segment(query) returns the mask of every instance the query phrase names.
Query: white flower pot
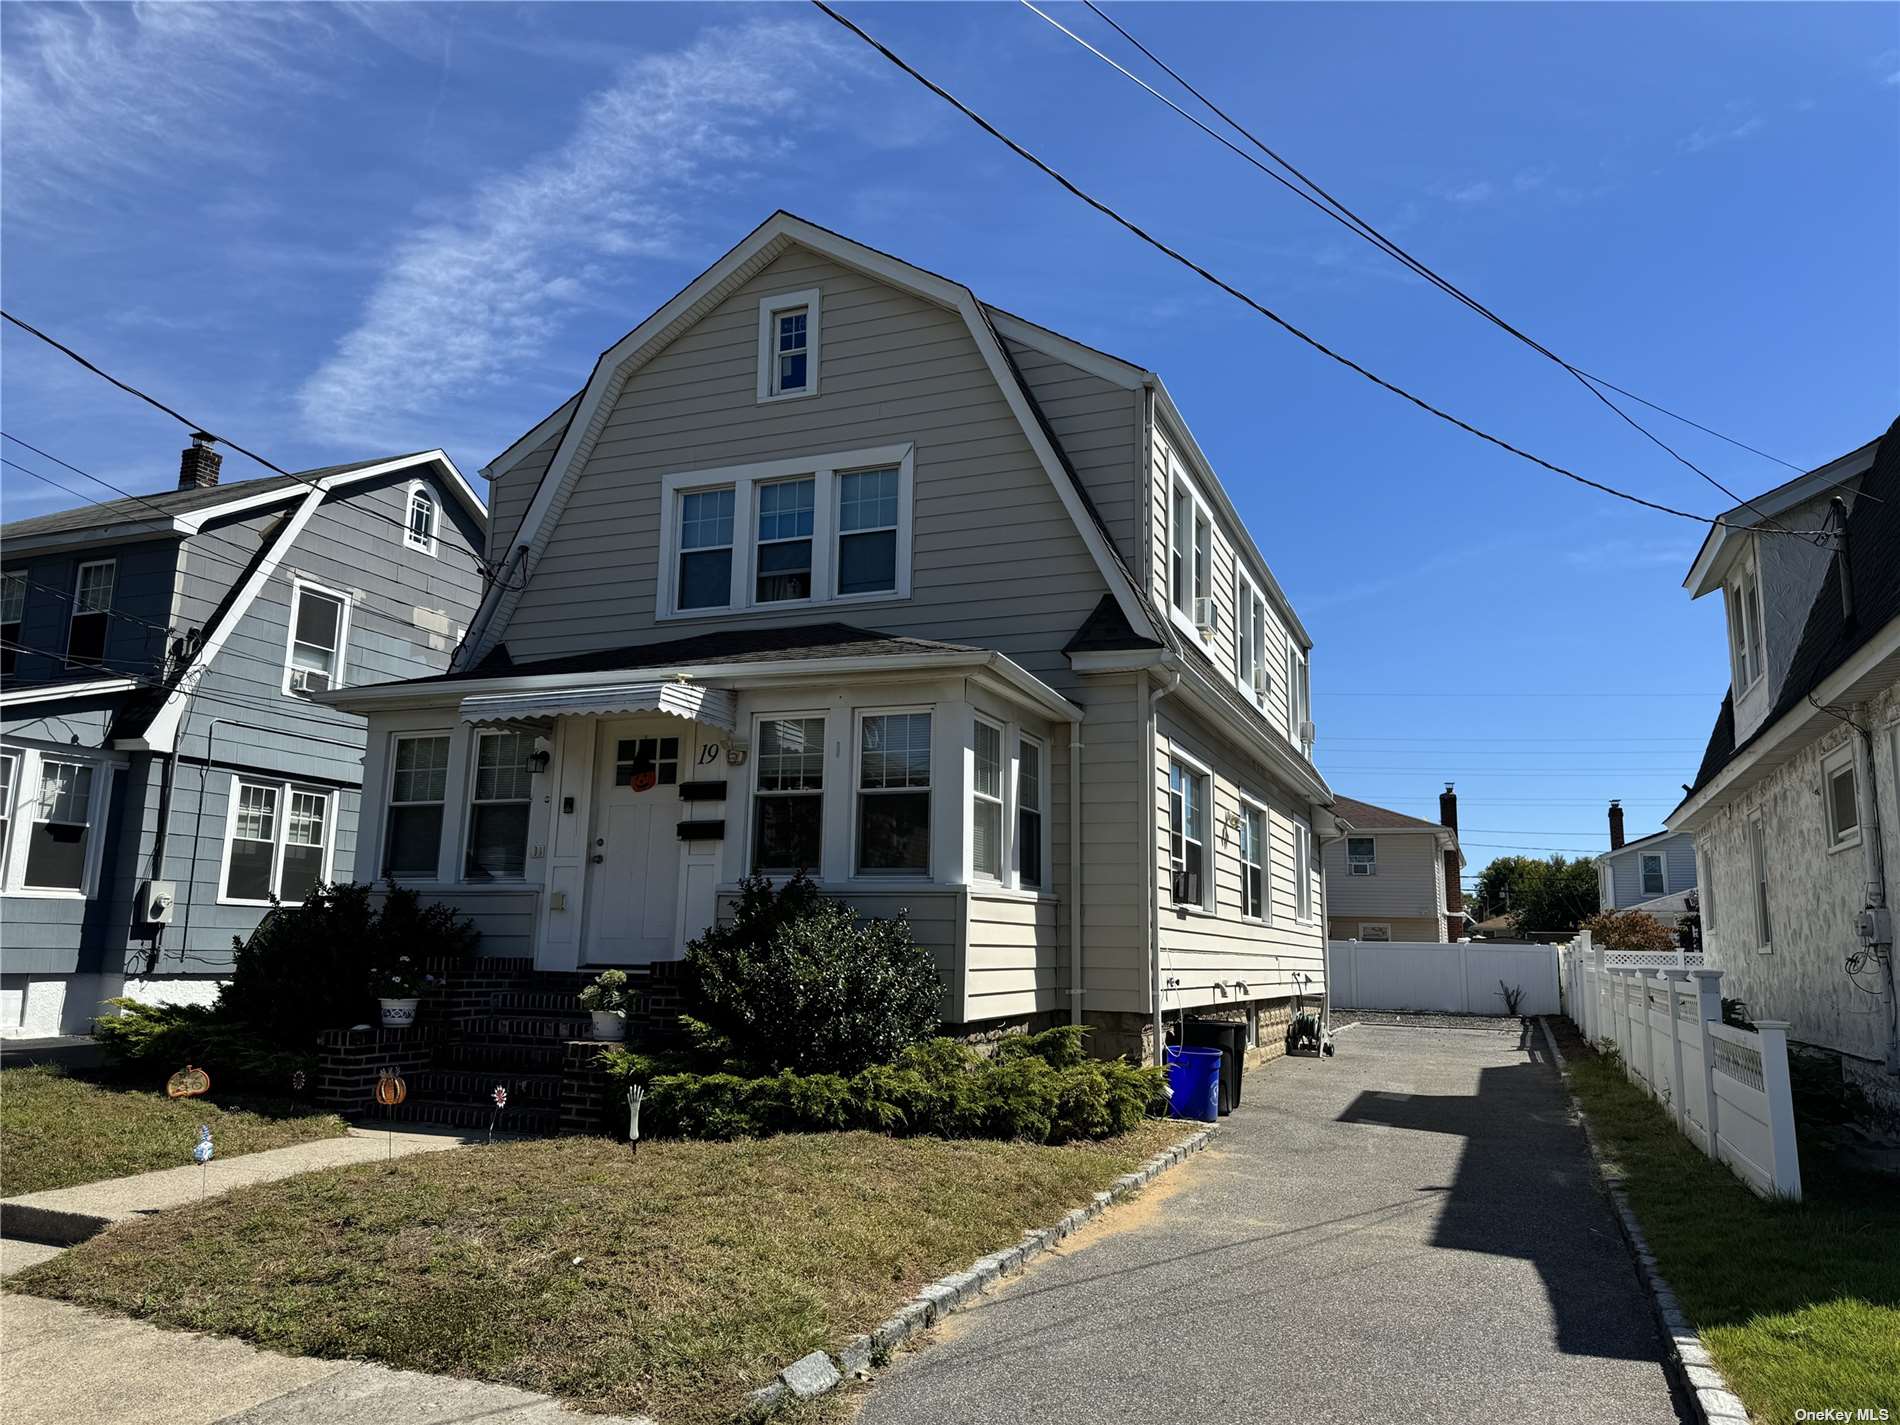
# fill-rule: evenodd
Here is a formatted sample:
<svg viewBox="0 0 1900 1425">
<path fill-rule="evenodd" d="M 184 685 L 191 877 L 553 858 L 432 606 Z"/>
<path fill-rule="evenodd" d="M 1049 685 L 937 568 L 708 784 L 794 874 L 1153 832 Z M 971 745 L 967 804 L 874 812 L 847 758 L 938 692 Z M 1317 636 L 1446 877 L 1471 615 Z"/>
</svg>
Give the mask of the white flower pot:
<svg viewBox="0 0 1900 1425">
<path fill-rule="evenodd" d="M 591 1012 L 592 1026 L 592 1038 L 598 1041 L 624 1041 L 626 1033 L 626 1020 L 622 1012 L 596 1010 Z"/>
<path fill-rule="evenodd" d="M 419 1002 L 419 998 L 380 998 L 381 1024 L 386 1028 L 409 1028 L 415 1023 Z"/>
</svg>

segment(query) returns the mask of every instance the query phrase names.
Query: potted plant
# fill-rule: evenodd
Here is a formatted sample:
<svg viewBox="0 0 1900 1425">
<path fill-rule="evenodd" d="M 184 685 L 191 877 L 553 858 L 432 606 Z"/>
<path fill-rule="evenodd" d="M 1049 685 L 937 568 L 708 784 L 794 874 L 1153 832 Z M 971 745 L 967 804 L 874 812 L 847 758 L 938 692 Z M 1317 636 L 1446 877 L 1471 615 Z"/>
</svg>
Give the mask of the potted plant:
<svg viewBox="0 0 1900 1425">
<path fill-rule="evenodd" d="M 626 973 L 618 969 L 609 969 L 602 972 L 593 983 L 583 988 L 579 995 L 580 1005 L 591 1013 L 593 1039 L 600 1041 L 623 1041 L 626 1033 L 626 1009 L 629 999 Z"/>
<path fill-rule="evenodd" d="M 386 1028 L 409 1028 L 415 1023 L 421 991 L 431 978 L 418 973 L 411 957 L 403 955 L 387 968 L 378 968 L 372 972 L 372 991 L 379 999 L 382 1026 Z"/>
</svg>

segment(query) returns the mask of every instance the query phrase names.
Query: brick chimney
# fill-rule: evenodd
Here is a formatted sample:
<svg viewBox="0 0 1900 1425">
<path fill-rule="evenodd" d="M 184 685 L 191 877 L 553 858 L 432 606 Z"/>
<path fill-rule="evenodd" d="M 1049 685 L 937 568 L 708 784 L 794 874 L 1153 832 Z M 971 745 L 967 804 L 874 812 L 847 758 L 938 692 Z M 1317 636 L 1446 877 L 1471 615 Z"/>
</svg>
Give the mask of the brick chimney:
<svg viewBox="0 0 1900 1425">
<path fill-rule="evenodd" d="M 212 448 L 216 438 L 203 431 L 194 431 L 191 437 L 192 444 L 181 453 L 178 490 L 212 487 L 218 485 L 222 456 Z"/>
<path fill-rule="evenodd" d="M 1443 851 L 1443 866 L 1447 912 L 1446 927 L 1448 941 L 1455 942 L 1466 936 L 1463 912 L 1462 875 L 1459 851 L 1454 847 Z M 1458 827 L 1456 787 L 1448 781 L 1439 799 L 1440 822 L 1456 833 Z"/>
<path fill-rule="evenodd" d="M 1624 813 L 1619 800 L 1614 799 L 1609 802 L 1608 817 L 1610 847 L 1613 851 L 1622 848 L 1625 844 Z"/>
</svg>

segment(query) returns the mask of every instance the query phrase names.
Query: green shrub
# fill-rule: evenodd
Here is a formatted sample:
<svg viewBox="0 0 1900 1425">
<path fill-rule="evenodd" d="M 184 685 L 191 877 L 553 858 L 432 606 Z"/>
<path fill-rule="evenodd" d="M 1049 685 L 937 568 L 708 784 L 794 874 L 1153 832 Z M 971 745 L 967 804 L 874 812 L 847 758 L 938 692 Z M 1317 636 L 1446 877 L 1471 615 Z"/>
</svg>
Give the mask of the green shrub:
<svg viewBox="0 0 1900 1425">
<path fill-rule="evenodd" d="M 416 892 L 391 882 L 377 905 L 371 886 L 343 883 L 317 887 L 299 907 L 276 907 L 246 942 L 237 939 L 232 977 L 219 996 L 217 1013 L 285 1046 L 313 1045 L 320 1030 L 374 1021 L 373 976 L 377 966 L 398 964 L 404 955 L 416 962 L 439 958 L 463 959 L 473 954 L 479 935 L 471 921 L 444 904 L 423 906 Z"/>
<path fill-rule="evenodd" d="M 599 1061 L 622 1080 L 646 1084 L 642 1131 L 656 1137 L 728 1139 L 791 1132 L 866 1130 L 898 1134 L 1010 1139 L 1049 1144 L 1126 1133 L 1162 1103 L 1163 1071 L 1118 1061 L 1106 1063 L 1074 1057 L 1083 1044 L 1080 1033 L 1065 1032 L 1007 1043 L 1022 1045 L 988 1059 L 956 1041 L 940 1038 L 906 1048 L 896 1063 L 870 1065 L 851 1077 L 783 1071 L 767 1076 L 677 1071 L 677 1063 L 619 1048 L 604 1049 Z"/>
<path fill-rule="evenodd" d="M 690 943 L 686 955 L 696 1017 L 714 1034 L 729 1040 L 739 1061 L 758 1070 L 850 1073 L 889 1061 L 939 1028 L 942 987 L 930 952 L 916 944 L 904 919 L 861 918 L 852 908 L 827 898 L 801 872 L 777 888 L 758 875 L 743 882 L 733 917 Z"/>
<path fill-rule="evenodd" d="M 303 1051 L 276 1044 L 211 1007 L 190 1005 L 154 1006 L 123 998 L 108 1002 L 122 1012 L 116 1017 L 102 1017 L 95 1025 L 96 1037 L 119 1066 L 161 1079 L 189 1064 L 206 1069 L 217 1089 L 232 1086 L 260 1087 L 283 1093 L 297 1069 L 310 1073 L 315 1069 L 314 1045 Z"/>
</svg>

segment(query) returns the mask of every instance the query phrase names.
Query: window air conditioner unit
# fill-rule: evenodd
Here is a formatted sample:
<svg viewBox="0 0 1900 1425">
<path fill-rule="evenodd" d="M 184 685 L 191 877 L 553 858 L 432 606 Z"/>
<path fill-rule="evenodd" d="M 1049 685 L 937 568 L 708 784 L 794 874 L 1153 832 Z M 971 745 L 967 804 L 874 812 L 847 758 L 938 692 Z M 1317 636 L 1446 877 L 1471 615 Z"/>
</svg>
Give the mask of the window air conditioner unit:
<svg viewBox="0 0 1900 1425">
<path fill-rule="evenodd" d="M 1200 873 L 1177 869 L 1172 872 L 1172 899 L 1177 903 L 1200 904 L 1202 900 Z"/>
<path fill-rule="evenodd" d="M 1217 628 L 1217 608 L 1215 599 L 1211 597 L 1201 597 L 1194 600 L 1194 620 L 1196 628 L 1206 637 L 1211 637 Z"/>
</svg>

